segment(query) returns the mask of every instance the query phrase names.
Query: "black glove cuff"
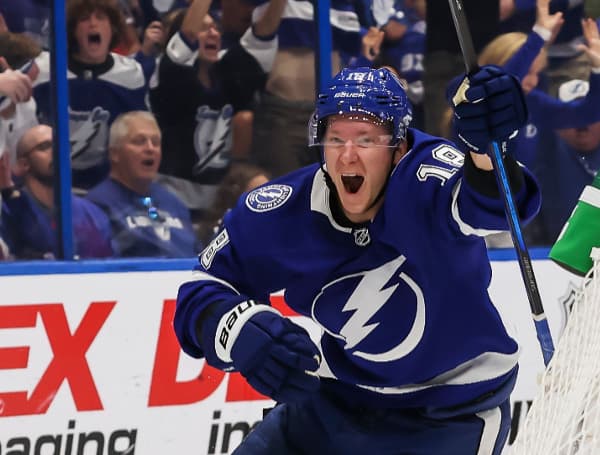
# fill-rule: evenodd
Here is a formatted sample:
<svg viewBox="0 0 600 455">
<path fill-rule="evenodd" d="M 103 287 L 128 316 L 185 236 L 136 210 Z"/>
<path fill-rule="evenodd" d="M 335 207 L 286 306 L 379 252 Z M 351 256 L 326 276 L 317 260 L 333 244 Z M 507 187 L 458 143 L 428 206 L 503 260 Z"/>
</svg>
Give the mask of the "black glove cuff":
<svg viewBox="0 0 600 455">
<path fill-rule="evenodd" d="M 493 198 L 499 198 L 500 194 L 497 183 L 495 172 L 494 170 L 487 171 L 476 167 L 473 161 L 470 153 L 465 153 L 464 177 L 469 186 L 481 195 Z M 514 193 L 518 193 L 523 187 L 525 183 L 524 174 L 520 165 L 511 156 L 505 156 L 504 161 L 504 166 L 509 182 L 511 188 Z"/>
<path fill-rule="evenodd" d="M 203 334 L 203 323 L 208 319 L 214 316 L 217 310 L 221 303 L 213 303 L 206 308 L 199 316 L 196 321 L 196 334 L 197 340 L 202 340 Z"/>
</svg>

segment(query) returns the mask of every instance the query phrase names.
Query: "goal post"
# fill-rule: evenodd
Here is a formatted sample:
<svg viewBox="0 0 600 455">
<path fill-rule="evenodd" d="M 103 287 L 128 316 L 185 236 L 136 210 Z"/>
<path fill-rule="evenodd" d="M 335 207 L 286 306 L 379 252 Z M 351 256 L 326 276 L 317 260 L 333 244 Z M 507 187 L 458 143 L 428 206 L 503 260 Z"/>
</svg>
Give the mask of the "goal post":
<svg viewBox="0 0 600 455">
<path fill-rule="evenodd" d="M 506 453 L 512 455 L 600 455 L 600 248 L 593 248 L 591 256 L 593 263 L 592 267 L 583 279 L 581 288 L 577 291 L 567 323 L 556 349 L 553 357 L 541 378 L 538 393 L 519 432 L 515 441 Z"/>
</svg>

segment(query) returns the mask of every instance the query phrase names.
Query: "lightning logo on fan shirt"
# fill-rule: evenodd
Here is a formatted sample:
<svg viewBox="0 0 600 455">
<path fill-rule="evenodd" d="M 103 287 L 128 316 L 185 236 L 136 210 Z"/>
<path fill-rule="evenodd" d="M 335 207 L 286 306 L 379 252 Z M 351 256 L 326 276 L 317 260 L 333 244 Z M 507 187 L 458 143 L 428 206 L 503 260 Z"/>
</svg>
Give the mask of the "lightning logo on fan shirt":
<svg viewBox="0 0 600 455">
<path fill-rule="evenodd" d="M 86 122 L 82 123 L 78 129 L 70 136 L 72 155 L 74 159 L 83 152 L 86 148 L 90 142 L 93 137 L 97 134 L 99 128 L 99 124 L 95 123 L 88 119 Z"/>
<path fill-rule="evenodd" d="M 69 127 L 71 131 L 70 140 L 72 165 L 76 169 L 84 169 L 97 164 L 102 160 L 106 149 L 108 124 L 110 113 L 101 107 L 95 107 L 92 111 L 88 112 L 82 111 L 69 111 Z"/>
<path fill-rule="evenodd" d="M 312 317 L 332 336 L 345 342 L 344 349 L 348 350 L 357 349 L 352 351 L 352 355 L 374 362 L 388 362 L 398 360 L 404 357 L 414 350 L 422 338 L 425 330 L 425 302 L 422 290 L 410 276 L 398 270 L 407 259 L 402 255 L 376 268 L 357 274 L 348 275 L 334 281 L 325 286 L 313 302 Z M 394 276 L 398 276 L 408 287 L 409 293 L 415 296 L 416 309 L 413 322 L 404 338 L 390 348 L 383 352 L 364 352 L 359 345 L 368 337 L 372 336 L 389 339 L 389 334 L 398 332 L 391 331 L 389 325 L 394 323 L 380 316 L 380 322 L 369 323 L 377 313 L 387 305 L 406 305 L 406 297 L 394 296 L 401 282 L 392 285 L 388 287 L 383 288 Z M 331 300 L 336 295 L 340 295 L 348 284 L 355 281 L 357 277 L 362 277 L 352 291 L 341 311 L 345 312 L 353 312 L 341 329 L 337 332 L 326 326 L 333 310 Z M 381 333 L 376 334 L 376 330 L 382 324 L 387 325 Z M 329 309 L 324 313 L 324 307 Z"/>
<path fill-rule="evenodd" d="M 197 155 L 197 161 L 194 165 L 193 174 L 197 176 L 210 169 L 225 169 L 229 164 L 231 160 L 232 133 L 231 124 L 233 113 L 233 108 L 228 103 L 220 110 L 215 110 L 206 105 L 200 106 L 197 110 L 195 119 L 197 123 L 194 133 L 194 148 Z"/>
</svg>

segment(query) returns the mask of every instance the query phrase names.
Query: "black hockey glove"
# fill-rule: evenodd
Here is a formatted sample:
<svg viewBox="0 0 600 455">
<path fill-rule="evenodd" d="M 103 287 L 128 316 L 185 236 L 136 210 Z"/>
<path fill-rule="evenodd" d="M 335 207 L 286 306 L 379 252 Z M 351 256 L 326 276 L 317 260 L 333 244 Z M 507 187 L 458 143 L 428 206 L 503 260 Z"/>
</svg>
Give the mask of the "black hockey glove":
<svg viewBox="0 0 600 455">
<path fill-rule="evenodd" d="M 454 127 L 458 138 L 457 145 L 463 152 L 487 153 L 489 144 L 494 141 L 504 141 L 516 135 L 518 129 L 525 125 L 528 114 L 524 95 L 520 83 L 517 78 L 507 73 L 499 67 L 488 65 L 482 67 L 476 72 L 467 77 L 463 76 L 456 78 L 449 84 L 446 95 L 449 102 L 454 109 Z"/>
</svg>

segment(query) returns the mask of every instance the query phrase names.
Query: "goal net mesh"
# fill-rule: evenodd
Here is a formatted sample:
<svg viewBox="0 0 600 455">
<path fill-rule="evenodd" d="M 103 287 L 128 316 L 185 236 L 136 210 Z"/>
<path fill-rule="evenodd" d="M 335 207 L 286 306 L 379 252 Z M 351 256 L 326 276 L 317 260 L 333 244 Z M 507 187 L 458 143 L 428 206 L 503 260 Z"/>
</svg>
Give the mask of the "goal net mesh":
<svg viewBox="0 0 600 455">
<path fill-rule="evenodd" d="M 566 326 L 553 356 L 541 379 L 540 388 L 524 423 L 510 451 L 510 455 L 600 455 L 600 259 L 597 254 L 592 254 L 593 266 L 584 279 L 581 288 L 576 294 Z"/>
</svg>

